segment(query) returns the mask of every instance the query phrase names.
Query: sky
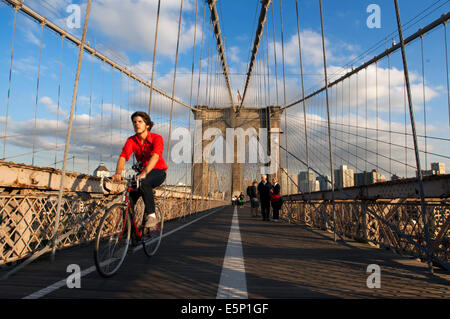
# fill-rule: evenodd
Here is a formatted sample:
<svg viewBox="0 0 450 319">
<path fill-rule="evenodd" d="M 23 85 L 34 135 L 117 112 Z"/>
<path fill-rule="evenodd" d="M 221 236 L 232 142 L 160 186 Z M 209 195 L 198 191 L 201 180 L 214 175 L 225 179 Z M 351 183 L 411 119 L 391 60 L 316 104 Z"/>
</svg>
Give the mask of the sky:
<svg viewBox="0 0 450 319">
<path fill-rule="evenodd" d="M 0 1 L 0 18 L 2 37 L 0 44 L 0 131 L 7 136 L 5 145 L 0 145 L 6 160 L 46 166 L 60 166 L 71 102 L 78 52 L 74 45 L 20 13 L 17 16 L 11 84 L 9 79 L 13 36 L 14 12 L 4 1 Z M 161 0 L 155 70 L 155 86 L 189 105 L 208 104 L 217 107 L 228 107 L 230 102 L 221 71 L 210 27 L 209 12 L 203 1 L 184 0 L 178 50 L 176 55 L 180 0 Z M 72 169 L 91 172 L 102 160 L 112 169 L 126 137 L 132 134 L 129 116 L 133 110 L 148 110 L 149 98 L 148 90 L 96 58 L 85 53 L 82 66 L 71 147 Z M 336 79 L 391 46 L 393 41 L 398 42 L 394 2 L 389 0 L 323 0 L 323 7 L 328 76 L 330 80 Z M 87 35 L 88 44 L 148 82 L 151 78 L 157 5 L 157 0 L 93 0 Z M 269 61 L 269 66 L 262 62 L 255 70 L 244 106 L 286 105 L 302 97 L 295 0 L 281 0 L 276 0 L 271 4 L 259 54 L 260 61 Z M 364 72 L 335 88 L 330 88 L 330 99 L 334 99 L 331 114 L 333 122 L 357 126 L 368 120 L 369 127 L 402 131 L 410 129 L 409 118 L 405 121 L 403 85 L 403 68 L 398 50 L 389 60 L 385 59 L 367 69 L 369 91 L 365 91 Z M 450 171 L 449 124 L 447 86 L 448 75 L 445 69 L 444 28 L 440 26 L 424 37 L 424 78 L 422 72 L 420 40 L 408 45 L 407 52 L 417 124 L 418 134 L 443 138 L 427 140 L 428 151 L 442 156 L 423 156 L 429 166 L 431 161 L 444 161 Z M 260 9 L 260 1 L 218 0 L 217 5 L 234 100 L 238 91 L 243 91 Z M 300 0 L 298 4 L 303 61 L 304 83 L 306 95 L 324 86 L 319 0 Z M 80 39 L 87 1 L 51 0 L 25 0 L 25 4 Z M 406 38 L 450 10 L 449 0 L 398 0 Z M 156 122 L 155 130 L 168 137 L 171 102 L 154 93 L 152 104 L 152 119 Z M 297 142 L 303 129 L 301 108 L 299 104 L 289 109 L 288 127 L 291 149 L 300 154 L 304 153 L 303 144 Z M 309 129 L 320 135 L 325 118 L 324 96 L 311 101 L 307 114 L 312 120 Z M 353 134 L 337 131 L 336 151 L 338 156 L 341 148 L 348 148 L 354 154 L 360 146 L 359 136 L 363 131 L 354 128 Z M 173 109 L 172 129 L 177 126 L 189 126 L 189 110 L 175 102 Z M 413 164 L 413 154 L 400 146 L 397 150 L 390 148 L 390 161 Z M 79 27 L 73 27 L 73 5 L 80 7 L 81 17 Z M 386 144 L 367 146 L 378 154 L 387 154 Z M 404 145 L 404 135 L 390 137 L 390 143 Z M 347 164 L 348 152 L 336 158 L 336 165 Z M 365 116 L 363 98 L 368 93 L 369 116 Z M 315 148 L 317 161 L 321 160 L 324 148 Z M 261 95 L 257 92 L 267 80 L 268 89 Z M 370 20 L 378 17 L 379 27 L 370 27 Z M 393 163 L 381 162 L 380 166 L 386 170 Z M 202 59 L 201 76 L 198 80 L 200 55 Z M 392 108 L 388 122 L 388 97 Z M 326 141 L 317 135 L 317 146 Z M 277 72 L 275 76 L 275 53 L 277 57 Z M 408 137 L 407 146 L 412 147 L 412 140 Z M 372 136 L 380 142 L 384 136 Z M 180 166 L 177 175 L 182 174 L 184 167 Z M 379 11 L 370 10 L 375 3 Z M 212 90 L 206 90 L 207 79 Z M 354 139 L 353 147 L 348 142 L 349 138 Z M 191 76 L 193 60 L 195 76 Z M 420 148 L 426 147 L 422 138 Z M 284 54 L 284 82 L 283 77 L 283 50 Z M 401 173 L 399 168 L 391 173 Z M 281 9 L 283 22 L 281 33 Z"/>
</svg>

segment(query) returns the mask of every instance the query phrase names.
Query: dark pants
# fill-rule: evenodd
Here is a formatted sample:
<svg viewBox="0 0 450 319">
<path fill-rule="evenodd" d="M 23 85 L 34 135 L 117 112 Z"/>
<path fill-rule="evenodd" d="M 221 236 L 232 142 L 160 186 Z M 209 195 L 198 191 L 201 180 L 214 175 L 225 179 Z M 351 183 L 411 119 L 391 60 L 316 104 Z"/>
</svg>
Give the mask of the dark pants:
<svg viewBox="0 0 450 319">
<path fill-rule="evenodd" d="M 142 195 L 145 206 L 145 215 L 150 214 L 155 212 L 155 205 L 153 193 L 153 188 L 160 186 L 164 181 L 166 177 L 166 172 L 161 169 L 153 169 L 150 173 L 146 175 L 145 179 L 140 181 L 140 186 L 139 191 L 130 193 L 130 197 L 132 201 L 132 206 L 136 203 L 140 196 Z"/>
<path fill-rule="evenodd" d="M 272 202 L 273 215 L 273 219 L 274 219 L 278 220 L 279 218 L 279 210 L 281 209 L 280 204 L 280 202 Z"/>
<path fill-rule="evenodd" d="M 270 201 L 262 200 L 261 198 L 261 213 L 264 221 L 269 219 L 270 211 Z"/>
</svg>

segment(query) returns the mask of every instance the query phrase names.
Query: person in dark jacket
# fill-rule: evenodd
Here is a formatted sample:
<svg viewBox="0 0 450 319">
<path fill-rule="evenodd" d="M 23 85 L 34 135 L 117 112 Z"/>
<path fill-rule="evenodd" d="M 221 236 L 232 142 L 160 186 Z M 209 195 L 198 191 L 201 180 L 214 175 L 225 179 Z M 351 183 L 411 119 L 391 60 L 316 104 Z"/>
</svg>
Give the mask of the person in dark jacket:
<svg viewBox="0 0 450 319">
<path fill-rule="evenodd" d="M 251 210 L 252 217 L 257 217 L 259 204 L 257 190 L 258 183 L 255 179 L 251 185 L 247 187 L 247 194 L 249 197 L 250 198 Z"/>
<path fill-rule="evenodd" d="M 270 191 L 270 197 L 273 213 L 273 217 L 272 221 L 277 222 L 279 221 L 279 211 L 281 208 L 281 190 L 280 183 L 279 185 L 276 177 L 274 177 L 273 180 L 273 185 L 271 190 Z"/>
<path fill-rule="evenodd" d="M 270 190 L 272 189 L 272 185 L 267 181 L 267 177 L 266 175 L 262 175 L 261 180 L 257 187 L 260 199 L 261 207 L 262 220 L 265 221 L 269 221 L 270 207 Z"/>
</svg>

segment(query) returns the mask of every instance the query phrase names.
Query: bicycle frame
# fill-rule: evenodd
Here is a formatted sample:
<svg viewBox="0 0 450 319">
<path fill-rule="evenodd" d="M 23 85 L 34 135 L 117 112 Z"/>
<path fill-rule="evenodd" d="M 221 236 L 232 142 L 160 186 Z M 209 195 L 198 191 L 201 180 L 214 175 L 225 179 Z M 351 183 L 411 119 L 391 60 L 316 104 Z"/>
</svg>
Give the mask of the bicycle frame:
<svg viewBox="0 0 450 319">
<path fill-rule="evenodd" d="M 127 190 L 125 194 L 125 197 L 124 202 L 127 203 L 127 207 L 125 211 L 124 220 L 125 222 L 129 214 L 130 214 L 132 225 L 132 230 L 136 236 L 136 241 L 141 241 L 143 236 L 142 237 L 143 233 L 142 228 L 139 228 L 136 223 L 134 214 L 134 210 L 131 205 L 129 198 L 129 195 L 131 191 L 135 191 L 139 189 L 139 180 L 138 178 L 136 188 L 134 188 L 129 185 L 128 184 Z M 126 223 L 124 223 L 124 227 L 122 231 L 122 235 L 124 232 Z"/>
</svg>

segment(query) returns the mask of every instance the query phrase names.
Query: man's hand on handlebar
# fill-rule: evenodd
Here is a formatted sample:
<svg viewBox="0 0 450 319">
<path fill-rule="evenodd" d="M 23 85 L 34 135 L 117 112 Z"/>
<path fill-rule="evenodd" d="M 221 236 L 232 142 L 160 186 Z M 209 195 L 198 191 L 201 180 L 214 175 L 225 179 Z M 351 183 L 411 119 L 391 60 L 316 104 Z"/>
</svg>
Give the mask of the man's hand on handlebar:
<svg viewBox="0 0 450 319">
<path fill-rule="evenodd" d="M 145 178 L 147 174 L 148 173 L 142 172 L 136 176 L 137 178 L 142 180 L 145 179 Z"/>
<path fill-rule="evenodd" d="M 121 174 L 115 174 L 112 176 L 112 180 L 115 182 L 120 182 L 122 179 Z"/>
</svg>

